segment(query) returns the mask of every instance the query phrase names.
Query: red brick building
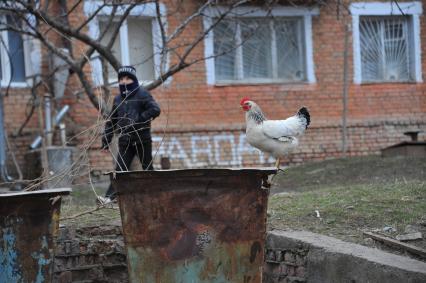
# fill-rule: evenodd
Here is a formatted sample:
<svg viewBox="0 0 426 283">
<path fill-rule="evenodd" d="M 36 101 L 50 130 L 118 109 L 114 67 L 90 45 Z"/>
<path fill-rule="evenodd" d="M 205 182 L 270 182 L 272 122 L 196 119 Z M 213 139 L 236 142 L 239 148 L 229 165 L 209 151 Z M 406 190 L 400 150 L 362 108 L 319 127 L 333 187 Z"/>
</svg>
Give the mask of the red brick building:
<svg viewBox="0 0 426 283">
<path fill-rule="evenodd" d="M 304 104 L 311 112 L 312 124 L 301 141 L 301 147 L 288 158 L 293 163 L 342 157 L 342 131 L 345 61 L 345 45 L 347 54 L 347 156 L 377 154 L 383 148 L 405 139 L 403 132 L 411 130 L 426 130 L 426 18 L 423 10 L 426 0 L 404 2 L 345 2 L 345 8 L 335 6 L 333 2 L 321 6 L 295 7 L 276 5 L 271 10 L 257 9 L 254 5 L 237 8 L 229 21 L 225 21 L 206 37 L 192 54 L 193 58 L 209 57 L 227 46 L 238 45 L 232 52 L 200 62 L 176 74 L 151 92 L 162 107 L 162 115 L 153 122 L 154 144 L 157 168 L 160 156 L 169 156 L 173 168 L 248 166 L 272 165 L 273 161 L 248 145 L 244 139 L 245 119 L 239 105 L 240 98 L 247 96 L 258 103 L 269 119 L 281 119 L 293 114 Z M 60 104 L 68 103 L 72 107 L 66 120 L 70 143 L 77 146 L 85 153 L 84 166 L 90 170 L 112 170 L 112 156 L 99 151 L 100 141 L 98 137 L 102 125 L 98 112 L 86 98 L 76 78 L 72 74 L 67 81 L 65 94 Z M 151 55 L 138 69 L 139 75 L 145 82 L 156 77 L 158 58 L 154 55 L 159 34 L 152 10 L 146 6 L 135 9 L 119 36 L 120 46 L 116 46 L 123 64 L 133 64 L 134 56 Z M 31 93 L 24 80 L 17 79 L 4 99 L 7 134 L 17 154 L 19 163 L 23 165 L 23 155 L 39 130 L 37 109 L 20 137 L 12 137 L 24 121 L 31 101 Z M 199 7 L 198 1 L 189 1 L 177 9 L 175 1 L 165 1 L 161 6 L 168 31 L 172 31 Z M 36 69 L 38 51 L 40 60 L 40 69 L 42 73 L 51 55 L 41 45 L 39 49 L 26 47 L 21 64 L 28 76 L 28 69 Z M 184 32 L 182 40 L 196 37 L 221 10 L 211 8 L 191 24 L 191 29 Z M 95 7 L 96 1 L 84 1 L 69 20 L 71 24 L 78 23 L 87 18 Z M 95 82 L 101 78 L 99 61 L 94 59 L 87 70 Z M 102 15 L 87 27 L 87 34 L 96 38 L 103 20 Z M 2 78 L 7 78 L 7 69 L 2 59 Z M 170 53 L 168 64 L 178 59 Z M 74 42 L 74 51 L 82 47 Z M 134 46 L 142 46 L 143 51 L 137 51 Z M 344 37 L 348 26 L 347 45 Z M 252 34 L 249 39 L 244 38 L 248 32 Z"/>
</svg>

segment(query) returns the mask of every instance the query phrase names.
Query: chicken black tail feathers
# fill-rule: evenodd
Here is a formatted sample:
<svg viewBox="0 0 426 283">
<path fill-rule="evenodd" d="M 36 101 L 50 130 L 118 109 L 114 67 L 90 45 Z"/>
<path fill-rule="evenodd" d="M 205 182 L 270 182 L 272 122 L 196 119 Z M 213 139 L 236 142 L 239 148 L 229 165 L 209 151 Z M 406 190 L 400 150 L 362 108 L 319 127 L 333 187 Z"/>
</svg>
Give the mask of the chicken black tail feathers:
<svg viewBox="0 0 426 283">
<path fill-rule="evenodd" d="M 297 114 L 300 116 L 304 117 L 305 118 L 307 123 L 306 124 L 306 129 L 310 124 L 310 120 L 311 122 L 310 115 L 310 114 L 307 108 L 305 107 L 301 107 L 303 108 L 300 108 Z"/>
</svg>

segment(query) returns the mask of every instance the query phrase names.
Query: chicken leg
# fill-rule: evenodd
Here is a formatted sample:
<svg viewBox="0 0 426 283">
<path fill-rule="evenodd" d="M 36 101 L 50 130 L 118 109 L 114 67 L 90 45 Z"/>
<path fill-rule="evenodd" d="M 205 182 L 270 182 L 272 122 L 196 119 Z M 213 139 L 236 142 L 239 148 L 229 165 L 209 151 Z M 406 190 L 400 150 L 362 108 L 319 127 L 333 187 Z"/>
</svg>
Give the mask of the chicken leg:
<svg viewBox="0 0 426 283">
<path fill-rule="evenodd" d="M 277 169 L 276 173 L 271 177 L 270 183 L 271 185 L 274 179 L 278 174 L 279 171 L 285 171 L 281 169 L 280 168 L 280 158 L 277 158 L 275 164 L 275 166 Z"/>
<path fill-rule="evenodd" d="M 280 170 L 279 165 L 280 167 L 280 158 L 277 158 L 275 165 L 275 167 L 278 169 L 276 170 Z"/>
<path fill-rule="evenodd" d="M 280 163 L 281 159 L 279 158 L 277 158 L 275 165 L 275 166 L 277 169 L 277 173 L 280 172 L 278 171 L 285 172 L 285 170 L 280 168 Z"/>
</svg>

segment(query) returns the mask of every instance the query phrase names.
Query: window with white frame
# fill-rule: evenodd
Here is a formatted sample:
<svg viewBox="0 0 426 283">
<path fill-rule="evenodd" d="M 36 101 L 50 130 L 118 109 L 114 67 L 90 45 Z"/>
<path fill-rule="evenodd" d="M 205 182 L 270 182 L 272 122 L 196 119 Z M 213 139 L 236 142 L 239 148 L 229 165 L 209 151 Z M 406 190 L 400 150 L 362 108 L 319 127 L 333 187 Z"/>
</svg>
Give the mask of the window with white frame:
<svg viewBox="0 0 426 283">
<path fill-rule="evenodd" d="M 111 48 L 113 53 L 119 60 L 122 65 L 133 65 L 136 69 L 138 76 L 141 81 L 150 81 L 154 79 L 153 47 L 152 34 L 152 25 L 150 19 L 136 18 L 129 18 L 121 28 Z M 112 23 L 100 43 L 106 44 L 110 41 L 114 31 L 119 23 Z M 114 69 L 108 64 L 108 75 L 109 81 L 113 81 L 117 80 L 117 75 Z M 99 22 L 99 27 L 101 32 L 106 29 L 106 22 L 101 20 Z"/>
<path fill-rule="evenodd" d="M 354 83 L 404 82 L 417 82 L 421 81 L 420 50 L 420 28 L 418 16 L 422 13 L 421 2 L 410 2 L 400 3 L 397 7 L 393 2 L 387 3 L 355 3 L 351 5 L 351 11 L 353 19 L 354 69 Z"/>
<path fill-rule="evenodd" d="M 303 17 L 285 18 L 286 17 L 271 18 L 266 17 L 253 18 L 247 17 L 240 19 L 234 19 L 221 21 L 214 29 L 214 54 L 218 55 L 215 61 L 215 74 L 217 81 L 247 81 L 264 80 L 298 82 L 306 80 L 305 50 L 305 40 L 303 30 Z"/>
<path fill-rule="evenodd" d="M 364 82 L 396 82 L 413 81 L 414 77 L 413 70 L 411 67 L 413 57 L 411 52 L 413 43 L 409 35 L 410 34 L 408 17 L 398 16 L 393 17 L 360 17 L 360 33 L 362 78 Z"/>
<path fill-rule="evenodd" d="M 168 60 L 167 55 L 162 55 L 161 29 L 157 19 L 157 11 L 155 3 L 145 3 L 138 5 L 131 10 L 129 15 L 121 25 L 118 34 L 112 47 L 113 52 L 122 65 L 131 65 L 135 66 L 140 83 L 144 84 L 148 84 L 163 71 L 168 67 Z M 113 7 L 108 5 L 103 7 L 99 12 L 99 7 L 104 5 L 104 1 L 96 0 L 89 0 L 84 2 L 84 11 L 87 17 L 91 17 L 95 13 L 98 15 L 88 24 L 89 30 L 89 34 L 93 39 L 98 39 L 102 31 L 104 31 L 109 17 L 113 13 Z M 93 66 L 92 76 L 95 84 L 103 84 L 102 71 L 102 64 L 100 58 L 94 54 L 92 68 Z M 112 23 L 101 42 L 105 45 L 110 40 L 113 32 L 118 23 Z M 163 25 L 166 31 L 167 29 L 166 6 L 161 2 L 159 8 Z M 108 67 L 108 79 L 110 83 L 116 82 L 118 77 L 110 65 Z M 117 20 L 121 16 L 123 11 L 117 10 L 115 12 L 117 16 Z"/>
<path fill-rule="evenodd" d="M 127 21 L 128 23 L 129 44 L 128 49 L 129 53 L 130 63 L 135 66 L 138 75 L 140 74 L 142 80 L 153 80 L 155 76 L 154 72 L 153 47 L 152 19 L 144 19 L 132 18 Z"/>
<path fill-rule="evenodd" d="M 122 61 L 121 51 L 120 38 L 120 34 L 118 34 L 115 39 L 111 49 L 112 54 L 121 61 Z M 101 40 L 101 44 L 105 45 L 106 46 L 110 41 L 113 35 L 113 31 L 117 28 L 118 24 L 119 23 L 111 23 L 110 27 L 109 28 L 104 36 Z M 114 74 L 114 70 L 110 64 L 109 63 L 107 67 L 108 69 L 108 79 L 111 81 L 116 80 L 116 74 Z M 104 21 L 100 20 L 99 23 L 99 28 L 100 32 L 103 32 L 106 28 L 107 20 Z"/>
<path fill-rule="evenodd" d="M 277 5 L 268 11 L 252 6 L 247 6 L 235 8 L 207 34 L 205 41 L 206 73 L 208 84 L 259 83 L 281 82 L 286 83 L 298 83 L 302 82 L 315 83 L 312 41 L 312 16 L 319 14 L 319 9 L 315 7 L 289 7 Z M 216 19 L 229 11 L 229 7 L 220 6 L 209 9 L 204 16 L 204 28 L 208 29 L 214 24 Z"/>
<path fill-rule="evenodd" d="M 7 28 L 15 26 L 20 29 L 21 22 L 8 15 L 1 15 L 0 18 L 0 67 L 0 71 L 1 85 L 5 85 L 17 83 L 26 83 L 25 57 L 23 36 L 19 33 Z"/>
</svg>

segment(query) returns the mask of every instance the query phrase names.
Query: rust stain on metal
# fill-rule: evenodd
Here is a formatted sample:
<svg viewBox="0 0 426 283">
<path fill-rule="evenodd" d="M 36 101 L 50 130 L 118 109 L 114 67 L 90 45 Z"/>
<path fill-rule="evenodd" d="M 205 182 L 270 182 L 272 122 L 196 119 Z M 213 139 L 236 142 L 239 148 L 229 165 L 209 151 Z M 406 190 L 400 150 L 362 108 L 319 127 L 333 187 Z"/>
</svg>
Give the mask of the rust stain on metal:
<svg viewBox="0 0 426 283">
<path fill-rule="evenodd" d="M 130 282 L 248 282 L 261 282 L 261 268 L 263 261 L 264 242 L 266 231 L 266 219 L 268 190 L 261 187 L 263 178 L 276 170 L 243 169 L 239 170 L 217 169 L 193 169 L 187 170 L 119 173 L 112 181 L 119 194 L 119 201 L 128 256 Z"/>
<path fill-rule="evenodd" d="M 57 233 L 59 222 L 60 199 L 52 203 L 51 198 L 63 195 L 69 194 L 70 189 L 58 189 L 56 190 L 48 190 L 0 195 L 0 282 L 33 282 L 37 283 L 46 282 L 51 282 L 53 254 L 54 248 L 54 237 Z"/>
</svg>

